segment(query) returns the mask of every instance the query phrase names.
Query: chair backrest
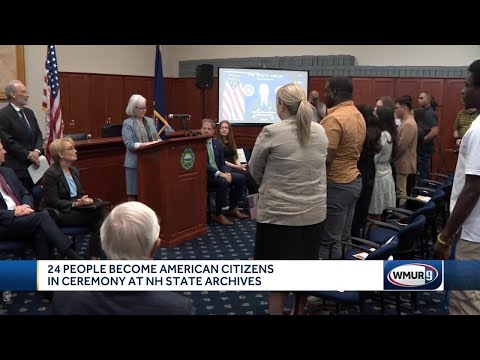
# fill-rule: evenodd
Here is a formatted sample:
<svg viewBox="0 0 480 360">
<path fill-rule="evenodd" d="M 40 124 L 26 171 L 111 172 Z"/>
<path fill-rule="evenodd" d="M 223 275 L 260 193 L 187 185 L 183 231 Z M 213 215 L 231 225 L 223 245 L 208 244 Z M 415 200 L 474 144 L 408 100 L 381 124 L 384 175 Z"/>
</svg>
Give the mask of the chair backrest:
<svg viewBox="0 0 480 360">
<path fill-rule="evenodd" d="M 92 137 L 91 134 L 85 133 L 73 133 L 71 134 L 64 134 L 64 137 L 69 137 L 73 139 L 75 141 L 87 140 L 91 138 Z"/>
<path fill-rule="evenodd" d="M 364 259 L 366 260 L 386 260 L 396 252 L 399 246 L 400 239 L 397 235 L 392 237 L 391 237 L 388 241 L 371 253 Z"/>
<path fill-rule="evenodd" d="M 122 128 L 122 124 L 108 124 L 104 126 L 103 126 L 101 130 L 101 134 L 102 138 L 111 137 L 116 137 L 121 136 Z"/>
<path fill-rule="evenodd" d="M 424 205 L 424 206 L 416 210 L 410 217 L 410 221 L 417 219 L 415 218 L 421 215 L 424 215 L 428 218 L 436 215 L 436 205 L 434 201 L 430 200 Z"/>
<path fill-rule="evenodd" d="M 31 195 L 32 195 L 34 199 L 35 207 L 37 207 L 39 206 L 44 194 L 44 191 L 43 186 L 39 185 L 35 185 L 31 190 Z"/>
<path fill-rule="evenodd" d="M 419 215 L 414 219 L 406 226 L 399 231 L 397 235 L 400 239 L 399 246 L 395 254 L 395 259 L 413 259 L 415 251 L 415 246 L 416 242 L 423 234 L 426 223 L 426 219 L 425 215 Z"/>
<path fill-rule="evenodd" d="M 446 195 L 445 191 L 441 190 L 442 189 L 437 189 L 431 196 L 431 200 L 435 202 L 436 203 L 439 201 L 444 200 L 446 199 Z"/>
</svg>

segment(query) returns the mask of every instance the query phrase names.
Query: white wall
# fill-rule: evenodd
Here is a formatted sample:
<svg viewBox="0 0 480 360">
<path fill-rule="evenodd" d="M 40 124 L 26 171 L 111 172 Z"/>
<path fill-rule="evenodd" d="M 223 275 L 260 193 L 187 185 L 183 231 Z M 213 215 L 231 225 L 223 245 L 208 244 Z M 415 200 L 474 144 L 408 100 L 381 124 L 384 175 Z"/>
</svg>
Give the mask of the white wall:
<svg viewBox="0 0 480 360">
<path fill-rule="evenodd" d="M 474 45 L 385 45 L 279 45 L 161 45 L 164 77 L 178 77 L 179 70 L 178 61 L 220 58 L 230 58 L 313 55 L 352 55 L 356 57 L 357 65 L 383 65 L 398 66 L 402 65 L 425 66 L 466 66 L 473 61 L 480 58 L 480 45 Z M 59 71 L 144 76 L 154 76 L 155 45 L 56 45 Z M 34 110 L 42 132 L 44 128 L 44 114 L 41 109 L 43 82 L 43 72 L 47 45 L 25 45 L 25 59 L 26 85 L 30 93 L 29 107 Z M 0 101 L 0 107 L 5 105 L 6 101 Z"/>
<path fill-rule="evenodd" d="M 473 61 L 480 58 L 480 45 L 225 45 L 166 45 L 165 50 L 168 55 L 164 62 L 164 76 L 179 77 L 178 61 L 208 59 L 229 58 L 288 56 L 313 55 L 353 55 L 356 59 L 356 65 L 369 66 L 467 66 Z"/>
</svg>

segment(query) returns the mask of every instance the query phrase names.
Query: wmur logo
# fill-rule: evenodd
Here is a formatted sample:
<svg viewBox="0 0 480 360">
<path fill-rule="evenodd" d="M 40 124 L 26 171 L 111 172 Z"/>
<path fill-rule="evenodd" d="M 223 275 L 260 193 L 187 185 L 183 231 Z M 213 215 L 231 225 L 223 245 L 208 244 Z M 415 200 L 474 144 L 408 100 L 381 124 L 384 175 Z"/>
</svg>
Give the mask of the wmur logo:
<svg viewBox="0 0 480 360">
<path fill-rule="evenodd" d="M 421 262 L 415 261 L 392 261 L 385 261 L 384 272 L 384 290 L 443 290 L 443 262 L 439 260 L 426 260 Z"/>
</svg>

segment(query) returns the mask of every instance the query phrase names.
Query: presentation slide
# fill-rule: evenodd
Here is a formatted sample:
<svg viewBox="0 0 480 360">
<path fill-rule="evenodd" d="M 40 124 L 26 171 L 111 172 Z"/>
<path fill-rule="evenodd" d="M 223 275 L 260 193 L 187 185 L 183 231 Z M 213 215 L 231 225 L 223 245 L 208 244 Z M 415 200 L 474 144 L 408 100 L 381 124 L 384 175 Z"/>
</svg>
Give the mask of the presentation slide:
<svg viewBox="0 0 480 360">
<path fill-rule="evenodd" d="M 249 69 L 227 68 L 219 68 L 219 106 L 218 121 L 227 120 L 234 124 L 239 124 L 272 123 L 281 121 L 276 112 L 276 93 L 278 89 L 284 85 L 291 83 L 299 84 L 305 91 L 308 96 L 308 71 L 277 70 L 273 69 Z"/>
</svg>

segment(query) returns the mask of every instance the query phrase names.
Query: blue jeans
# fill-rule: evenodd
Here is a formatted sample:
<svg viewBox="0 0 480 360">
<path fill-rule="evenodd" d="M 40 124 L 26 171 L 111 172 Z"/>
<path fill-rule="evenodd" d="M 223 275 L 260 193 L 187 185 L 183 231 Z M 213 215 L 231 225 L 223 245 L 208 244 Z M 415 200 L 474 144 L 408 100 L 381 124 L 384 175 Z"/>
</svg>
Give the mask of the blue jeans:
<svg viewBox="0 0 480 360">
<path fill-rule="evenodd" d="M 420 154 L 419 152 L 417 159 L 417 181 L 419 181 L 425 179 L 429 179 L 430 173 L 430 167 L 431 159 L 432 155 Z"/>
<path fill-rule="evenodd" d="M 327 183 L 327 215 L 325 220 L 321 226 L 321 236 L 319 254 L 319 259 L 333 259 L 337 260 L 342 258 L 342 250 L 340 242 L 349 240 L 351 233 L 351 227 L 354 215 L 356 203 L 362 188 L 362 180 L 360 177 L 349 183 L 345 184 L 341 184 L 330 182 Z"/>
</svg>

